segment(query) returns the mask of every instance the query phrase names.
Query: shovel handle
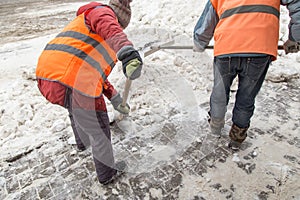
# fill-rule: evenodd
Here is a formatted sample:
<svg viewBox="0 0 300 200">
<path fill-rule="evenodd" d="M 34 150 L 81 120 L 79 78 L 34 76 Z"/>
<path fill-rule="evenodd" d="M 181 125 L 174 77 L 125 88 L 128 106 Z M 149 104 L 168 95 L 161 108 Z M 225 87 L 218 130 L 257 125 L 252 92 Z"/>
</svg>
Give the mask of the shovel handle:
<svg viewBox="0 0 300 200">
<path fill-rule="evenodd" d="M 125 84 L 125 88 L 123 94 L 123 100 L 121 105 L 124 107 L 126 106 L 127 100 L 129 95 L 129 91 L 131 86 L 132 80 L 131 80 L 128 78 L 127 77 Z"/>
<path fill-rule="evenodd" d="M 159 47 L 154 47 L 154 49 L 172 49 L 177 50 L 175 49 L 180 50 L 180 49 L 182 50 L 186 50 L 184 49 L 188 50 L 193 49 L 193 46 L 157 46 Z M 278 50 L 284 50 L 284 49 L 283 45 L 278 45 Z M 207 46 L 206 45 L 205 49 L 214 49 L 214 46 L 209 46 L 211 45 Z"/>
<path fill-rule="evenodd" d="M 164 49 L 168 49 L 181 50 L 179 49 L 184 50 L 192 50 L 193 48 L 193 46 L 189 45 L 185 46 L 181 46 L 175 45 L 173 46 L 162 46 L 152 47 L 153 49 L 157 49 L 159 50 Z M 211 46 L 207 46 L 206 49 L 212 49 L 215 47 Z"/>
</svg>

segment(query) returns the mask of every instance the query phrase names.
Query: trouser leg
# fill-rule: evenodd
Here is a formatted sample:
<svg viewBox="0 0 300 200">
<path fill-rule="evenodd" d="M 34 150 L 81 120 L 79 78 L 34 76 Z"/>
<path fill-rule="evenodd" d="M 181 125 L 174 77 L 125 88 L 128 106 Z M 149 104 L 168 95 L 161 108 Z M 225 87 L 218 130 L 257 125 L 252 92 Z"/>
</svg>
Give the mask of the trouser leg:
<svg viewBox="0 0 300 200">
<path fill-rule="evenodd" d="M 241 70 L 239 74 L 239 85 L 236 96 L 236 100 L 235 105 L 233 110 L 233 114 L 232 118 L 233 124 L 229 132 L 229 136 L 231 139 L 229 146 L 234 149 L 239 147 L 240 144 L 246 139 L 247 135 L 247 131 L 250 125 L 250 120 L 253 115 L 255 107 L 255 99 L 262 85 L 266 75 L 271 59 L 270 55 L 263 57 L 255 57 L 243 58 L 240 66 Z"/>
<path fill-rule="evenodd" d="M 80 130 L 80 129 L 79 125 L 78 127 L 74 120 L 73 113 L 69 111 L 69 117 L 71 122 L 71 126 L 75 137 L 75 141 L 78 149 L 81 150 L 85 150 L 90 144 L 88 136 L 83 132 L 85 131 Z"/>
<path fill-rule="evenodd" d="M 109 179 L 116 173 L 113 152 L 111 141 L 111 136 L 108 117 L 106 112 L 98 111 L 89 111 L 81 109 L 73 109 L 73 115 L 75 123 L 79 126 L 78 132 L 81 136 L 80 132 L 83 131 L 88 138 L 91 145 L 93 157 L 95 165 L 97 175 L 100 182 Z M 86 139 L 81 138 L 84 142 Z"/>
<path fill-rule="evenodd" d="M 235 68 L 236 61 L 229 57 L 225 58 L 214 58 L 214 83 L 212 92 L 210 98 L 210 112 L 209 110 L 210 119 L 209 121 L 211 128 L 213 134 L 220 134 L 221 130 L 224 126 L 225 121 L 224 120 L 227 109 L 227 105 L 229 100 L 230 87 L 236 75 L 234 66 Z"/>
<path fill-rule="evenodd" d="M 65 106 L 68 110 L 71 123 L 76 142 L 78 147 L 87 147 L 91 145 L 93 157 L 94 162 L 98 179 L 100 182 L 109 179 L 116 173 L 112 147 L 111 142 L 111 135 L 109 125 L 109 121 L 108 116 L 106 112 L 100 111 L 89 110 L 78 108 L 78 102 L 73 102 L 73 97 L 72 90 L 68 89 L 65 102 Z M 76 104 L 74 107 L 74 103 Z"/>
<path fill-rule="evenodd" d="M 75 139 L 76 144 L 78 149 L 81 150 L 85 150 L 90 144 L 89 139 L 86 134 L 83 132 L 75 121 L 73 115 L 72 96 L 72 90 L 68 88 L 66 91 L 65 103 L 64 107 L 67 108 L 68 111 L 71 124 L 71 125 Z"/>
<path fill-rule="evenodd" d="M 233 111 L 232 122 L 240 128 L 248 128 L 250 125 L 250 120 L 253 115 L 255 107 L 255 99 L 262 85 L 264 80 L 271 60 L 270 55 L 265 57 L 259 57 L 243 58 L 243 62 L 241 63 L 242 71 L 239 75 L 239 86 L 236 95 L 236 99 Z"/>
</svg>

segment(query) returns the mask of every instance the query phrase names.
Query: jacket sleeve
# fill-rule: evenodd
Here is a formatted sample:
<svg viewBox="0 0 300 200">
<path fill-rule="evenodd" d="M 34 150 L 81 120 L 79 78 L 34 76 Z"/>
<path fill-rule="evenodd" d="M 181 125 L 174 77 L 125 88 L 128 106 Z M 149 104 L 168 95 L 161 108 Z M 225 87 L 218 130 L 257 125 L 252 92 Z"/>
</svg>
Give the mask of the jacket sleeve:
<svg viewBox="0 0 300 200">
<path fill-rule="evenodd" d="M 290 40 L 300 42 L 300 1 L 298 0 L 281 0 L 281 4 L 286 6 L 289 12 L 290 19 L 289 28 L 289 38 Z"/>
<path fill-rule="evenodd" d="M 123 31 L 122 27 L 120 25 L 117 20 L 117 18 L 113 10 L 109 7 L 105 6 L 106 7 L 96 8 L 91 11 L 86 18 L 86 20 L 90 22 L 91 30 L 95 32 L 105 39 L 105 40 L 115 52 L 118 52 L 122 47 L 127 46 L 133 46 L 132 42 L 128 40 L 127 36 Z"/>
<path fill-rule="evenodd" d="M 104 83 L 103 92 L 103 93 L 109 100 L 118 93 L 117 91 L 110 82 L 106 79 Z"/>
<path fill-rule="evenodd" d="M 205 7 L 203 12 L 194 28 L 194 34 L 193 38 L 194 40 L 194 44 L 200 48 L 204 49 L 209 43 L 213 36 L 214 32 L 215 29 L 219 21 L 219 18 L 217 14 L 210 1 L 209 0 Z"/>
</svg>

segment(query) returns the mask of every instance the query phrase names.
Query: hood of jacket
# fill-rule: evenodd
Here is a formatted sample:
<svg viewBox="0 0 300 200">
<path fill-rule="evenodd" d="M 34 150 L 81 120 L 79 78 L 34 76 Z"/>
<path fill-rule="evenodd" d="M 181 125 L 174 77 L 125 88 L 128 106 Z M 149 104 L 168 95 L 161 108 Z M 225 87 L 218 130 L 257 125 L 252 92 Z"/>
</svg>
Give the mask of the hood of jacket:
<svg viewBox="0 0 300 200">
<path fill-rule="evenodd" d="M 77 12 L 76 15 L 76 16 L 80 15 L 86 11 L 97 6 L 105 5 L 100 3 L 94 2 L 92 2 L 90 3 L 80 7 Z"/>
</svg>

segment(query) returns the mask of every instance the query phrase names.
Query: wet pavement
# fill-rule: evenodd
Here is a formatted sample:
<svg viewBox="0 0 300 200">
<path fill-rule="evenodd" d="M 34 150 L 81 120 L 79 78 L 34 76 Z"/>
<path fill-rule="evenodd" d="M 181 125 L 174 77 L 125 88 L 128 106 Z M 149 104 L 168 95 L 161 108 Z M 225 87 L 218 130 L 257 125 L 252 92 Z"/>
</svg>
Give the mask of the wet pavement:
<svg viewBox="0 0 300 200">
<path fill-rule="evenodd" d="M 215 169 L 215 164 L 219 162 L 224 163 L 231 154 L 230 150 L 226 147 L 226 139 L 220 139 L 217 146 L 211 153 L 206 155 L 200 151 L 202 144 L 200 140 L 192 142 L 186 150 L 169 162 L 162 160 L 150 168 L 144 169 L 140 169 L 140 172 L 135 172 L 140 161 L 145 162 L 145 155 L 140 154 L 141 149 L 148 145 L 144 143 L 142 138 L 131 138 L 130 142 L 120 139 L 113 144 L 121 152 L 116 154 L 116 159 L 121 156 L 127 162 L 129 167 L 128 171 L 119 181 L 107 186 L 101 186 L 97 181 L 93 162 L 91 158 L 90 148 L 84 152 L 78 152 L 72 146 L 65 144 L 50 156 L 44 154 L 44 151 L 52 144 L 42 144 L 23 154 L 10 160 L 7 160 L 0 172 L 3 175 L 1 187 L 1 198 L 14 199 L 163 199 L 179 199 L 179 194 L 182 187 L 183 189 L 183 180 L 186 175 L 201 179 L 203 174 L 206 173 L 208 168 Z M 160 141 L 160 145 L 169 145 L 175 143 L 168 138 L 169 131 L 174 131 L 169 129 L 165 129 L 152 141 Z M 229 187 L 227 190 L 216 184 L 209 186 L 216 189 L 222 188 L 222 192 L 226 196 L 231 197 L 234 193 Z M 199 195 L 193 196 L 185 195 L 186 199 L 205 199 L 199 190 Z M 115 136 L 122 133 L 118 128 L 113 126 L 112 130 Z M 66 143 L 65 138 L 59 138 L 57 142 Z M 140 150 L 132 153 L 132 146 Z"/>
<path fill-rule="evenodd" d="M 274 185 L 266 185 L 256 194 L 250 194 L 248 199 L 276 199 L 276 191 L 290 180 L 294 180 L 299 183 L 299 179 L 292 179 L 299 176 L 300 161 L 298 156 L 300 147 L 300 138 L 282 134 L 275 131 L 276 127 L 265 132 L 256 127 L 249 130 L 249 138 L 238 153 L 232 151 L 227 147 L 228 139 L 225 134 L 219 140 L 204 133 L 209 132 L 207 124 L 197 125 L 194 133 L 190 133 L 190 144 L 185 148 L 168 155 L 162 155 L 170 150 L 162 151 L 161 158 L 152 153 L 158 145 L 166 147 L 176 147 L 180 142 L 173 138 L 177 134 L 175 125 L 169 122 L 146 139 L 138 136 L 124 137 L 124 133 L 115 121 L 111 126 L 113 137 L 113 144 L 115 151 L 116 160 L 126 160 L 129 167 L 128 172 L 117 181 L 107 186 L 101 186 L 97 181 L 90 148 L 83 152 L 77 152 L 74 146 L 68 144 L 67 139 L 73 135 L 67 130 L 56 135 L 56 139 L 47 143 L 35 144 L 28 150 L 12 157 L 1 163 L 0 199 L 7 199 L 195 199 L 241 199 L 241 194 L 236 192 L 241 186 L 232 179 L 227 180 L 228 184 L 224 185 L 208 175 L 220 169 L 222 165 L 227 167 L 234 166 L 234 170 L 238 170 L 241 179 L 251 178 L 253 174 L 262 173 L 257 171 L 259 146 L 256 141 L 263 135 L 270 136 L 275 144 L 284 143 L 294 147 L 298 152 L 285 153 L 284 160 L 295 168 L 288 169 L 286 176 L 281 180 L 275 180 L 276 175 L 269 172 L 269 176 L 274 176 Z M 283 199 L 299 199 L 299 190 L 292 191 L 287 188 Z M 201 133 L 197 137 L 191 135 L 197 132 Z M 210 148 L 204 150 L 203 145 Z M 229 173 L 229 169 L 221 173 Z M 247 193 L 247 187 L 243 192 Z"/>
</svg>

